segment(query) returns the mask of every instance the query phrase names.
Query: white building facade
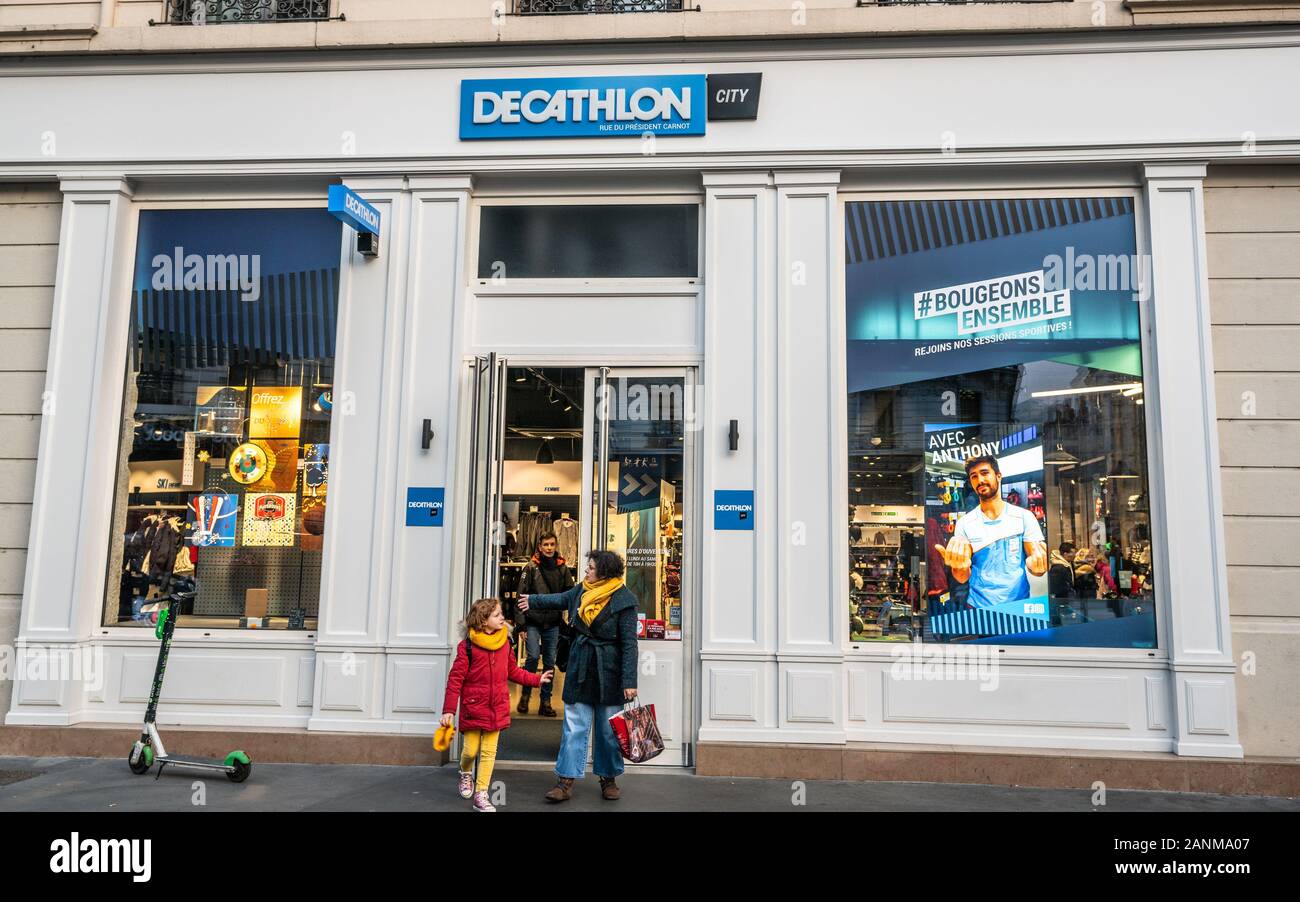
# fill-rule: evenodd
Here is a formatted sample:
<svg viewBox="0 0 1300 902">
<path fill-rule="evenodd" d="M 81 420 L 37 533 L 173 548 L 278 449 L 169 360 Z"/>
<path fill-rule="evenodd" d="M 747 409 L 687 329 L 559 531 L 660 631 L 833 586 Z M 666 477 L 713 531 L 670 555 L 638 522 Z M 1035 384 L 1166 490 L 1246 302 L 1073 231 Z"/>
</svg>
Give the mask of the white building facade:
<svg viewBox="0 0 1300 902">
<path fill-rule="evenodd" d="M 92 683 L 19 675 L 4 719 L 7 727 L 136 724 L 147 700 L 158 644 L 118 593 L 140 513 L 174 509 L 189 536 L 223 490 L 192 470 L 139 492 L 127 429 L 145 427 L 148 361 L 201 371 L 198 389 L 235 386 L 212 375 L 258 369 L 223 355 L 177 361 L 221 340 L 221 327 L 147 306 L 140 267 L 181 233 L 177 212 L 255 233 L 260 212 L 325 210 L 329 185 L 344 184 L 381 214 L 377 256 L 358 254 L 354 229 L 337 226 L 323 271 L 327 326 L 266 365 L 290 372 L 301 433 L 257 433 L 256 374 L 221 467 L 190 410 L 173 409 L 176 457 L 224 479 L 235 454 L 292 451 L 289 483 L 264 474 L 255 487 L 297 505 L 297 601 L 250 629 L 262 611 L 223 609 L 178 624 L 160 724 L 431 736 L 467 597 L 497 590 L 503 392 L 516 370 L 582 372 L 581 515 L 598 521 L 623 472 L 593 406 L 601 389 L 663 377 L 687 397 L 673 479 L 679 584 L 658 623 L 677 636 L 642 643 L 642 695 L 657 704 L 673 762 L 730 772 L 763 772 L 762 754 L 876 743 L 1241 759 L 1239 658 L 1234 657 L 1218 418 L 1204 184 L 1218 164 L 1287 166 L 1300 160 L 1300 122 L 1283 73 L 1300 73 L 1300 32 L 1204 29 L 1170 32 L 933 36 L 892 43 L 851 40 L 438 50 L 8 60 L 0 104 L 0 182 L 58 184 L 57 258 L 16 647 L 102 649 L 103 679 Z M 1044 488 L 1045 547 L 1094 547 L 1111 570 L 1031 625 L 933 627 L 938 611 L 978 610 L 927 552 L 957 496 L 922 443 L 945 426 L 981 425 L 994 445 L 1028 422 L 1041 432 L 1018 507 Z M 1020 274 L 989 243 L 1078 226 L 1081 243 L 1108 223 L 1130 236 L 1136 277 L 1122 335 L 1085 332 L 1067 349 L 971 362 L 913 374 L 895 368 L 898 340 L 943 343 L 912 308 L 912 292 Z M 480 134 L 463 107 L 462 85 L 485 78 L 525 95 L 535 79 L 588 79 L 591 90 L 681 76 L 697 87 L 756 73 L 757 107 L 738 119 L 708 118 L 698 90 L 685 116 L 699 131 L 551 136 L 540 94 L 511 137 Z M 686 249 L 655 249 L 654 228 L 613 226 L 610 244 L 541 274 L 512 262 L 548 222 L 581 223 L 599 206 L 630 221 L 652 206 L 685 211 Z M 1085 428 L 1116 442 L 1085 505 L 1054 491 L 1089 462 L 1052 435 L 1056 420 L 1009 414 L 1033 398 L 1088 402 L 1102 392 L 1143 405 Z M 231 576 L 258 557 L 251 488 L 238 500 L 239 537 L 219 578 L 237 602 L 258 584 Z M 1145 638 L 1023 640 L 1028 633 L 1066 629 L 1079 617 L 1094 623 L 1146 618 Z M 980 668 L 978 679 L 938 679 L 924 667 L 945 650 Z M 308 492 L 312 445 L 328 446 L 328 494 Z M 941 382 L 1023 366 L 1018 383 L 1004 388 Z M 291 290 L 274 298 L 289 333 L 312 312 Z M 413 498 L 440 499 L 443 526 L 410 525 Z M 485 230 L 499 208 L 535 209 L 514 232 Z M 901 297 L 906 329 L 881 338 L 878 314 Z M 1058 385 L 1034 365 L 1069 355 L 1080 369 Z M 1074 291 L 1073 330 L 1093 329 L 1083 314 L 1106 299 Z M 309 495 L 328 499 L 323 532 L 304 525 Z M 909 412 L 918 378 L 935 390 L 934 411 Z M 1077 363 L 1123 343 L 1135 364 Z M 225 552 L 217 539 L 190 560 L 199 570 Z M 1008 218 L 958 224 L 961 209 Z M 1115 480 L 1133 476 L 1144 490 L 1118 493 Z M 890 561 L 860 550 L 899 546 Z M 613 465 L 606 494 L 593 476 Z M 602 542 L 588 527 L 580 549 Z"/>
</svg>

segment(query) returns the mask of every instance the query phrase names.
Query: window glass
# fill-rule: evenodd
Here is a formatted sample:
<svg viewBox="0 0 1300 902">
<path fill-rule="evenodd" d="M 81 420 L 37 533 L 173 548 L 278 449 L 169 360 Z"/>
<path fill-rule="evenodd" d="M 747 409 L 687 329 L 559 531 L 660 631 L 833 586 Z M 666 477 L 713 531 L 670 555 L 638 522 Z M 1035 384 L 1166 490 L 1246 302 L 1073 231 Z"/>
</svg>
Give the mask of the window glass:
<svg viewBox="0 0 1300 902">
<path fill-rule="evenodd" d="M 1151 648 L 1156 643 L 1139 307 L 1149 281 L 1147 262 L 1137 256 L 1133 204 L 1130 198 L 1031 199 L 849 202 L 846 206 L 846 265 L 850 558 L 848 614 L 852 641 L 910 641 Z"/>
<path fill-rule="evenodd" d="M 698 204 L 644 204 L 626 205 L 485 206 L 481 209 L 478 273 L 480 279 L 529 278 L 692 278 L 698 275 Z"/>
<path fill-rule="evenodd" d="M 329 449 L 341 233 L 339 222 L 322 210 L 256 210 L 141 211 L 132 295 L 132 316 L 104 619 L 105 625 L 151 625 L 163 600 L 169 597 L 180 626 L 313 629 L 318 611 L 321 555 L 329 481 Z"/>
</svg>

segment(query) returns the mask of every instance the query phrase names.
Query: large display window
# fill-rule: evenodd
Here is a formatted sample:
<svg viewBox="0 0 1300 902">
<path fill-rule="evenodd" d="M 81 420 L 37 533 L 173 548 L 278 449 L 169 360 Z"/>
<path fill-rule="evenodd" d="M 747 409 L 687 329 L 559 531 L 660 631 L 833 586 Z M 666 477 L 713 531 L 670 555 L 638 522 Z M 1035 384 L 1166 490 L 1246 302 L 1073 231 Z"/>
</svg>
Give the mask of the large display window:
<svg viewBox="0 0 1300 902">
<path fill-rule="evenodd" d="M 321 555 L 330 478 L 329 450 L 341 235 L 339 222 L 320 209 L 203 210 L 147 210 L 140 212 L 132 296 L 132 317 L 103 624 L 152 625 L 163 598 L 170 597 L 181 626 L 313 630 L 318 612 Z"/>
<path fill-rule="evenodd" d="M 848 419 L 849 621 L 852 642 L 959 642 L 1028 645 L 1154 648 L 1156 640 L 1140 305 L 1149 282 L 1148 266 L 1137 251 L 1134 206 L 1131 197 L 1061 197 L 972 200 L 852 201 L 845 206 Z"/>
</svg>

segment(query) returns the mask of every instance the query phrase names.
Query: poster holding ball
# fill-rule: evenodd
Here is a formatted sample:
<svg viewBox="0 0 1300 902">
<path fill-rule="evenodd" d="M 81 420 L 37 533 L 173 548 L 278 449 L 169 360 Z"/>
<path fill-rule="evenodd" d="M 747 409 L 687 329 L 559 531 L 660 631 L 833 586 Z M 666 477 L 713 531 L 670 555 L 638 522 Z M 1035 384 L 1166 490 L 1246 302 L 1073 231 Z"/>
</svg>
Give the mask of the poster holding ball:
<svg viewBox="0 0 1300 902">
<path fill-rule="evenodd" d="M 325 443 L 305 443 L 303 447 L 303 493 L 305 497 L 318 497 L 323 499 L 327 491 L 329 468 L 329 445 Z"/>
<path fill-rule="evenodd" d="M 296 514 L 296 495 L 288 493 L 249 493 L 245 498 L 242 545 L 256 546 L 293 547 L 294 541 Z"/>
<path fill-rule="evenodd" d="M 925 517 L 933 527 L 926 532 L 941 537 L 937 550 L 952 577 L 948 584 L 954 601 L 945 611 L 930 618 L 936 635 L 996 635 L 1040 628 L 1050 621 L 1047 580 L 1046 512 L 1043 506 L 1044 460 L 1040 429 L 1034 425 L 965 424 L 924 425 L 926 494 Z"/>
</svg>

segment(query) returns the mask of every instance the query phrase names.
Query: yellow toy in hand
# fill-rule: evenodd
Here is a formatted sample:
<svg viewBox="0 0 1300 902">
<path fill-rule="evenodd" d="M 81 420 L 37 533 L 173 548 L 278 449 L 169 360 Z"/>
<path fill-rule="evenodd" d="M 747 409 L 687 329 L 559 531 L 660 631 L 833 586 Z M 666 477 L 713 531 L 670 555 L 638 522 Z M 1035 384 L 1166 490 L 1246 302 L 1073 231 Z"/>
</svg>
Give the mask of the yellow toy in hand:
<svg viewBox="0 0 1300 902">
<path fill-rule="evenodd" d="M 449 749 L 455 736 L 455 727 L 450 724 L 438 727 L 433 738 L 433 748 L 438 751 L 445 751 Z"/>
</svg>

